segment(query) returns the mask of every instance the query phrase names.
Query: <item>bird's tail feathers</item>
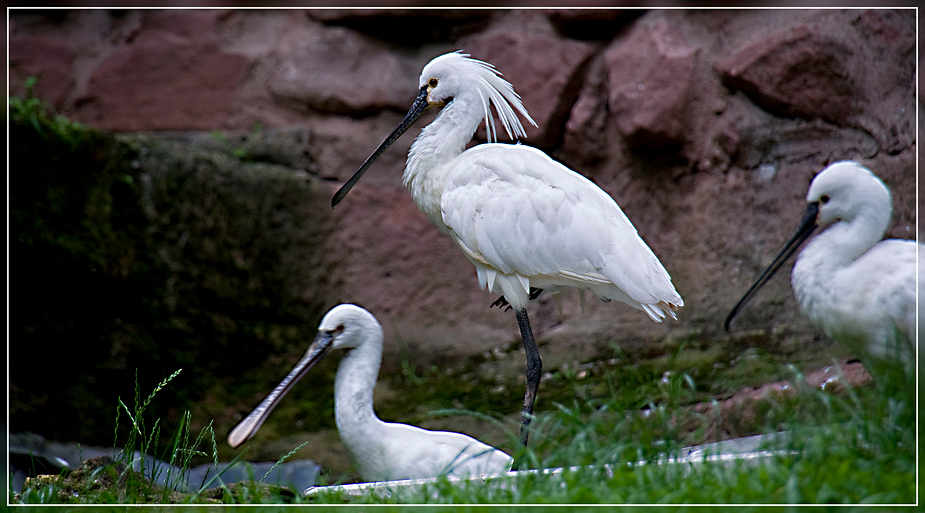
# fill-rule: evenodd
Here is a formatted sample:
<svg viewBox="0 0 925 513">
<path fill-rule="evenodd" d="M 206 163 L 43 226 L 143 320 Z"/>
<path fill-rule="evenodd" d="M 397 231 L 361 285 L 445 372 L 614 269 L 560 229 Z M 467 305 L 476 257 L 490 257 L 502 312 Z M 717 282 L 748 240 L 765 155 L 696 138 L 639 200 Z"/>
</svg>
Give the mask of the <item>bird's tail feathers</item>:
<svg viewBox="0 0 925 513">
<path fill-rule="evenodd" d="M 658 303 L 650 304 L 641 304 L 642 308 L 654 322 L 662 322 L 666 316 L 670 317 L 674 320 L 677 320 L 676 312 L 680 306 L 683 306 L 683 303 L 677 304 L 664 301 L 659 301 Z"/>
</svg>

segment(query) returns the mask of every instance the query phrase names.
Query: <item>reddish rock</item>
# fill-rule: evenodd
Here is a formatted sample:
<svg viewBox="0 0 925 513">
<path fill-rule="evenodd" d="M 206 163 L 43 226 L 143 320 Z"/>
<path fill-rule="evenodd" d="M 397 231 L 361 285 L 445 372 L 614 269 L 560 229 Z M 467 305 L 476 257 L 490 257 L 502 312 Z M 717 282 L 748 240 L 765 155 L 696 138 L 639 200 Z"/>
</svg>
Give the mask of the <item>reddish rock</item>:
<svg viewBox="0 0 925 513">
<path fill-rule="evenodd" d="M 852 55 L 850 49 L 836 39 L 826 34 L 819 34 L 812 27 L 801 25 L 751 45 L 717 66 L 726 84 L 736 89 L 741 89 L 762 107 L 785 116 L 802 117 L 810 119 L 819 118 L 838 124 L 844 124 L 857 108 L 859 93 L 851 80 L 848 61 Z"/>
<path fill-rule="evenodd" d="M 422 19 L 427 18 L 431 19 L 462 20 L 477 17 L 488 17 L 492 10 L 446 9 L 361 9 L 325 9 L 309 10 L 308 15 L 312 18 L 327 23 L 342 23 L 346 21 L 361 20 L 374 20 L 371 22 L 382 24 L 382 20 L 401 19 Z"/>
<path fill-rule="evenodd" d="M 460 42 L 460 48 L 478 59 L 492 63 L 514 87 L 515 91 L 521 95 L 524 105 L 538 126 L 534 128 L 523 120 L 530 144 L 549 148 L 559 143 L 570 111 L 579 93 L 581 76 L 594 47 L 589 44 L 536 32 L 517 29 L 518 25 L 510 24 L 501 29 L 477 35 Z"/>
<path fill-rule="evenodd" d="M 153 130 L 211 130 L 222 126 L 248 64 L 246 57 L 220 51 L 215 42 L 215 13 L 184 15 L 174 12 L 167 12 L 147 18 L 145 25 L 151 27 L 150 31 L 138 36 L 133 43 L 119 48 L 95 68 L 90 78 L 86 93 L 78 102 L 76 118 L 99 128 L 120 131 Z"/>
<path fill-rule="evenodd" d="M 432 42 L 442 43 L 455 40 L 462 36 L 483 30 L 491 18 L 499 16 L 504 11 L 486 9 L 314 9 L 306 11 L 310 18 L 327 24 L 347 27 L 382 40 L 395 42 L 410 47 L 419 46 Z"/>
<path fill-rule="evenodd" d="M 207 130 L 222 126 L 234 97 L 236 85 L 245 71 L 247 60 L 241 56 L 217 53 L 206 54 L 201 47 L 185 44 L 148 44 L 142 43 L 116 52 L 96 69 L 90 80 L 90 94 L 84 97 L 79 107 L 77 118 L 100 128 L 121 131 L 150 130 Z"/>
<path fill-rule="evenodd" d="M 594 9 L 551 9 L 545 12 L 550 20 L 558 26 L 571 23 L 582 24 L 613 24 L 622 19 L 630 17 L 627 10 L 615 9 L 608 9 L 604 10 Z"/>
<path fill-rule="evenodd" d="M 156 10 L 147 12 L 138 31 L 138 39 L 155 38 L 179 42 L 189 42 L 199 40 L 216 40 L 219 22 L 231 12 L 223 10 L 193 10 L 189 11 L 175 10 Z"/>
<path fill-rule="evenodd" d="M 705 439 L 717 441 L 754 434 L 750 431 L 737 432 L 743 425 L 753 429 L 755 419 L 765 414 L 768 399 L 791 399 L 808 387 L 822 389 L 834 394 L 836 390 L 855 389 L 872 386 L 873 380 L 860 363 L 856 362 L 848 363 L 843 358 L 837 366 L 833 365 L 812 371 L 801 380 L 795 379 L 767 383 L 753 388 L 744 388 L 731 397 L 717 401 L 702 402 L 692 405 L 691 410 L 699 414 L 707 415 L 710 420 L 705 435 Z"/>
<path fill-rule="evenodd" d="M 585 80 L 578 98 L 571 108 L 563 136 L 562 149 L 572 163 L 582 168 L 593 164 L 606 157 L 611 152 L 607 140 L 608 110 L 607 105 L 606 74 L 600 58 L 596 58 L 588 66 L 588 70 L 585 75 Z"/>
<path fill-rule="evenodd" d="M 27 37 L 14 37 L 9 40 L 9 64 L 10 96 L 21 96 L 25 94 L 25 81 L 31 77 L 37 78 L 33 91 L 34 96 L 49 102 L 57 108 L 61 108 L 75 83 L 73 66 L 74 53 L 70 42 L 44 37 Z"/>
<path fill-rule="evenodd" d="M 551 9 L 544 12 L 560 34 L 570 38 L 587 41 L 598 40 L 607 40 L 612 38 L 634 20 L 644 13 L 644 11 L 633 9 Z"/>
<path fill-rule="evenodd" d="M 300 110 L 309 109 L 322 112 L 343 114 L 372 113 L 385 109 L 408 110 L 416 94 L 420 69 L 416 63 L 352 30 L 338 27 L 333 27 L 325 30 L 312 32 L 285 54 L 268 86 L 271 92 L 278 100 Z"/>
<path fill-rule="evenodd" d="M 908 107 L 908 98 L 914 94 L 914 18 L 891 11 L 869 11 L 850 11 L 819 16 L 781 29 L 742 48 L 715 66 L 725 84 L 748 95 L 757 105 L 778 116 L 821 120 L 838 126 L 856 128 L 867 132 L 877 140 L 882 150 L 897 152 L 913 141 L 914 114 Z"/>
<path fill-rule="evenodd" d="M 915 11 L 909 10 L 904 11 L 884 9 L 870 9 L 859 13 L 855 26 L 865 40 L 879 51 L 896 55 L 907 55 L 915 50 Z"/>
<path fill-rule="evenodd" d="M 690 91 L 698 56 L 698 49 L 687 41 L 682 32 L 673 22 L 660 17 L 651 23 L 637 23 L 626 37 L 615 40 L 605 51 L 603 56 L 609 81 L 608 104 L 612 118 L 629 145 L 639 148 L 665 148 L 682 145 L 690 133 L 688 122 Z"/>
<path fill-rule="evenodd" d="M 400 122 L 403 115 L 384 111 L 380 116 L 372 116 L 363 120 L 340 117 L 334 117 L 313 121 L 310 128 L 311 137 L 305 151 L 317 165 L 309 171 L 323 178 L 346 182 L 365 160 Z M 365 185 L 385 185 L 401 188 L 401 179 L 408 151 L 418 132 L 418 128 L 411 128 L 384 153 L 379 156 L 373 166 L 364 176 L 360 184 Z M 426 116 L 418 124 L 422 126 L 433 117 Z"/>
</svg>

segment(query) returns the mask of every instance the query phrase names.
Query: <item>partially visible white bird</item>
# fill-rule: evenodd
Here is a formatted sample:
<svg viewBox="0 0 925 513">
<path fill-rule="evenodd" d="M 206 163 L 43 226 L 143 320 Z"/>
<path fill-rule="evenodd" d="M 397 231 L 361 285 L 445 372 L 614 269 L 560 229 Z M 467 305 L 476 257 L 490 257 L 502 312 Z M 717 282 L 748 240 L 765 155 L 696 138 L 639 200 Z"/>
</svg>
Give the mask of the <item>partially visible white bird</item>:
<svg viewBox="0 0 925 513">
<path fill-rule="evenodd" d="M 521 440 L 526 445 L 542 364 L 525 309 L 533 289 L 548 289 L 555 293 L 565 286 L 590 291 L 605 301 L 615 299 L 646 312 L 657 323 L 674 313 L 684 303 L 672 284 L 670 276 L 613 199 L 591 181 L 530 146 L 490 143 L 463 150 L 484 118 L 489 141 L 496 140 L 497 132 L 489 106 L 493 105 L 509 137 L 526 136 L 516 112 L 535 125 L 511 85 L 491 65 L 457 52 L 437 57 L 424 67 L 420 79 L 420 93 L 405 118 L 332 199 L 332 207 L 340 202 L 376 158 L 431 107 L 444 107 L 434 121 L 423 129 L 411 147 L 402 179 L 417 206 L 444 234 L 449 235 L 476 268 L 481 287 L 502 295 L 515 311 L 527 354 L 527 387 L 522 414 Z"/>
<path fill-rule="evenodd" d="M 807 209 L 796 233 L 727 317 L 725 324 L 727 331 L 732 320 L 776 271 L 818 227 L 826 227 L 800 253 L 793 268 L 791 281 L 801 312 L 832 339 L 853 350 L 872 374 L 879 377 L 897 366 L 910 377 L 915 369 L 916 305 L 916 289 L 924 284 L 915 269 L 922 265 L 925 252 L 920 252 L 921 246 L 911 240 L 881 240 L 889 224 L 892 213 L 892 202 L 889 190 L 877 176 L 855 161 L 841 161 L 826 167 L 813 179 L 806 197 Z"/>
<path fill-rule="evenodd" d="M 332 349 L 346 349 L 347 353 L 339 364 L 335 382 L 335 418 L 339 434 L 362 478 L 369 481 L 379 481 L 433 477 L 444 475 L 461 477 L 505 472 L 511 469 L 513 460 L 509 455 L 471 437 L 456 432 L 432 431 L 405 424 L 382 422 L 373 410 L 373 392 L 381 364 L 383 332 L 376 318 L 368 311 L 355 305 L 343 304 L 332 308 L 323 318 L 316 338 L 298 364 L 252 413 L 235 427 L 228 436 L 228 443 L 234 448 L 253 436 L 279 401 L 299 378 Z"/>
</svg>

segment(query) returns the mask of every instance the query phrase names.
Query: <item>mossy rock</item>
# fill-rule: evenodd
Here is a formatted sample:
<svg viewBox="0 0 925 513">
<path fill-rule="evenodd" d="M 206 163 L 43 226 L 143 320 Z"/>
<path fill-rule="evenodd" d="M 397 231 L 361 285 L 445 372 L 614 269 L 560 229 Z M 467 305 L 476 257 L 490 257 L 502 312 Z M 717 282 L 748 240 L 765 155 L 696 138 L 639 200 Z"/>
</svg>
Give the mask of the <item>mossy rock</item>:
<svg viewBox="0 0 925 513">
<path fill-rule="evenodd" d="M 333 263 L 324 258 L 324 236 L 330 228 L 330 210 L 316 207 L 329 201 L 319 182 L 286 166 L 240 160 L 226 153 L 153 136 L 113 136 L 48 115 L 41 103 L 10 99 L 10 286 L 11 296 L 10 357 L 10 429 L 38 432 L 49 438 L 98 445 L 113 444 L 113 427 L 119 397 L 130 406 L 138 385 L 145 390 L 179 368 L 187 370 L 152 402 L 152 417 L 174 420 L 183 410 L 192 409 L 195 423 L 206 423 L 213 417 L 230 428 L 229 402 L 265 392 L 277 383 L 279 362 L 268 361 L 269 354 L 294 353 L 313 337 L 316 323 L 331 301 L 327 278 Z"/>
</svg>

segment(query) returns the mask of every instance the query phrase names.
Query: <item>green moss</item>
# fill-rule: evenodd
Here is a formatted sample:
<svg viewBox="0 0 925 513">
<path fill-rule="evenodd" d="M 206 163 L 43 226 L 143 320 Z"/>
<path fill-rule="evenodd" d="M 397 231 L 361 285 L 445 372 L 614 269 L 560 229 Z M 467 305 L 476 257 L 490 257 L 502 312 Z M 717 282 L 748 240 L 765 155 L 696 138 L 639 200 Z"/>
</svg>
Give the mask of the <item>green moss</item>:
<svg viewBox="0 0 925 513">
<path fill-rule="evenodd" d="M 11 300 L 10 351 L 13 362 L 36 362 L 10 366 L 10 428 L 15 431 L 35 431 L 50 439 L 96 445 L 111 443 L 112 421 L 109 415 L 117 397 L 130 397 L 135 368 L 144 386 L 180 367 L 191 370 L 151 403 L 151 414 L 169 420 L 187 408 L 203 424 L 214 417 L 224 433 L 235 423 L 226 407 L 244 410 L 254 405 L 238 404 L 239 399 L 270 390 L 280 377 L 270 355 L 296 353 L 312 338 L 323 308 L 332 302 L 324 293 L 331 264 L 323 259 L 328 211 L 313 208 L 322 202 L 318 183 L 296 176 L 291 169 L 262 163 L 245 163 L 224 153 L 199 148 L 194 144 L 137 136 L 112 136 L 53 115 L 39 99 L 10 99 L 10 284 Z"/>
</svg>

